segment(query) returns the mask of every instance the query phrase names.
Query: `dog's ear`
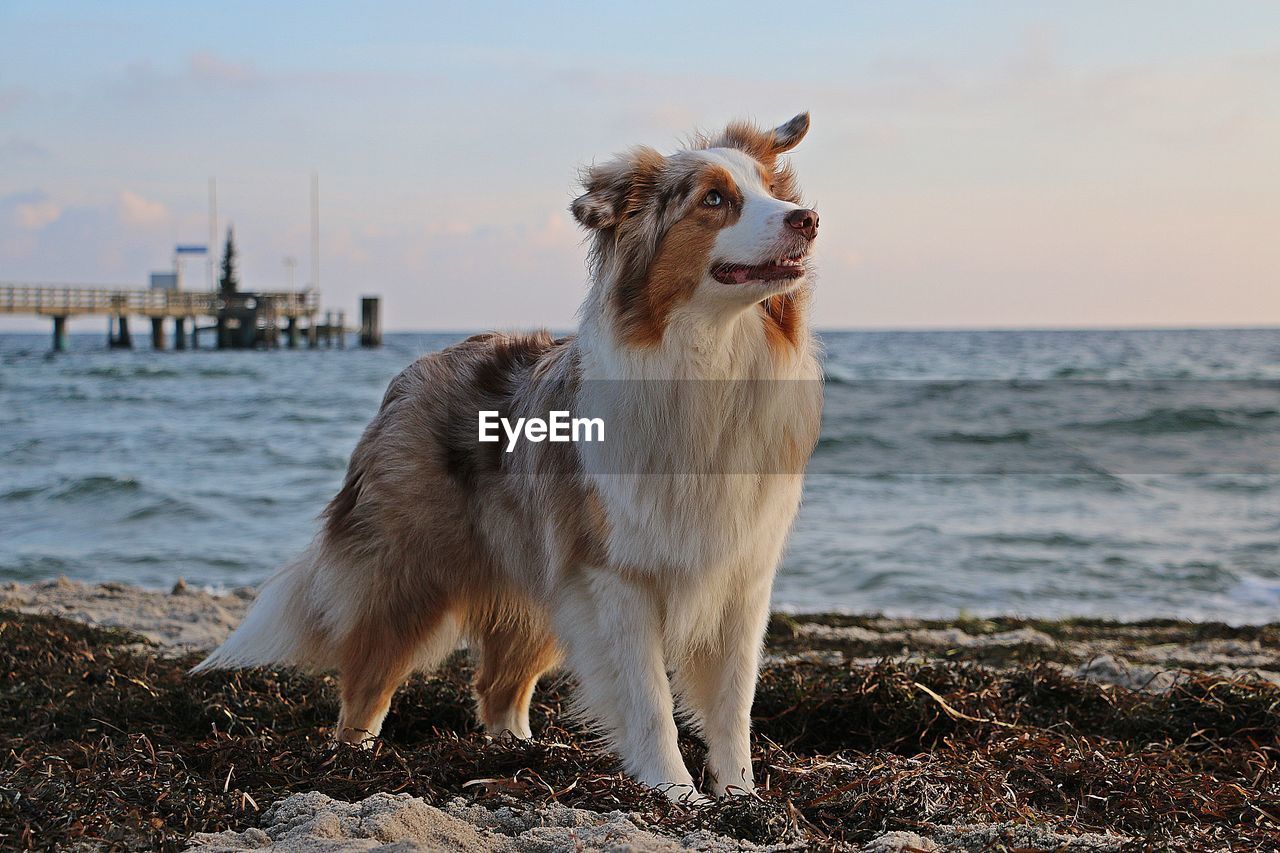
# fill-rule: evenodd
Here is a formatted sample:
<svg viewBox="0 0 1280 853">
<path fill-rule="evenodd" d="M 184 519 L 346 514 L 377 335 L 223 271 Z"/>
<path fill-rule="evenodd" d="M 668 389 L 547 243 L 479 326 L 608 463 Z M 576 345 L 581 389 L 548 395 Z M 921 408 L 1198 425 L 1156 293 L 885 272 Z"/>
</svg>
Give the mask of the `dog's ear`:
<svg viewBox="0 0 1280 853">
<path fill-rule="evenodd" d="M 778 156 L 796 147 L 805 136 L 810 126 L 810 115 L 805 111 L 773 130 L 763 130 L 748 122 L 740 121 L 730 123 L 718 137 L 698 137 L 696 147 L 727 147 L 741 149 L 771 169 Z"/>
<path fill-rule="evenodd" d="M 583 170 L 581 179 L 585 192 L 573 201 L 569 209 L 577 221 L 588 229 L 605 230 L 615 227 L 650 196 L 664 158 L 654 149 L 641 147 L 632 150 L 607 163 L 596 165 Z"/>
<path fill-rule="evenodd" d="M 772 148 L 774 154 L 780 154 L 789 151 L 797 146 L 804 138 L 810 127 L 810 116 L 807 111 L 797 115 L 784 124 L 778 127 L 773 131 Z"/>
</svg>

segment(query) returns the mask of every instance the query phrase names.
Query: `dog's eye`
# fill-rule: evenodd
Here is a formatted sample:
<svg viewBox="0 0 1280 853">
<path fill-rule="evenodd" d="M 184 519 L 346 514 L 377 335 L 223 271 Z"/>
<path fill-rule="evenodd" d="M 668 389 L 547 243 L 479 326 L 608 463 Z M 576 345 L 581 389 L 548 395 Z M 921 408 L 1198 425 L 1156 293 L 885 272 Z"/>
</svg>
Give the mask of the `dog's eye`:
<svg viewBox="0 0 1280 853">
<path fill-rule="evenodd" d="M 704 206 L 713 207 L 719 207 L 723 201 L 721 194 L 715 190 L 710 190 L 704 197 L 702 202 Z"/>
</svg>

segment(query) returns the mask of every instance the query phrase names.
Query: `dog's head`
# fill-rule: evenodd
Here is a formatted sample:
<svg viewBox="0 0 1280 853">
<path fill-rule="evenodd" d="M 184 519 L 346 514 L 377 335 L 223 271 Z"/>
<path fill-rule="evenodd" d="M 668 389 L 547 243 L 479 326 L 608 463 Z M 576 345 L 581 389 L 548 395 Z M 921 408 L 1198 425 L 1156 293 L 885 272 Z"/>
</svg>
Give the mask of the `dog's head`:
<svg viewBox="0 0 1280 853">
<path fill-rule="evenodd" d="M 773 130 L 762 130 L 743 123 L 730 124 L 718 137 L 698 137 L 689 148 L 667 156 L 647 147 L 635 148 L 609 162 L 584 170 L 584 192 L 570 207 L 577 221 L 594 232 L 593 257 L 601 308 L 613 319 L 621 342 L 635 346 L 657 345 L 675 311 L 692 311 L 709 318 L 733 318 L 745 310 L 759 310 L 786 335 L 787 315 L 811 275 L 809 254 L 818 230 L 818 214 L 802 204 L 792 169 L 779 158 L 802 141 L 810 125 L 805 112 Z"/>
</svg>

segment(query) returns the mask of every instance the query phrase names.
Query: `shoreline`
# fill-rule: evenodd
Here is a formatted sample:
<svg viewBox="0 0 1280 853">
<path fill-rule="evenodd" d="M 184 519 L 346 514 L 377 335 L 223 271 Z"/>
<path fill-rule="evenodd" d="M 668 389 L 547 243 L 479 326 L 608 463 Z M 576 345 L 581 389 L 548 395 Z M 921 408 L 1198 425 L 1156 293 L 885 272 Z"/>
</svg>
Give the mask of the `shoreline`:
<svg viewBox="0 0 1280 853">
<path fill-rule="evenodd" d="M 221 596 L 180 586 L 171 593 L 61 580 L 0 586 L 0 617 L 10 651 L 0 791 L 30 788 L 23 799 L 0 796 L 1 823 L 26 828 L 28 842 L 203 849 L 367 849 L 399 841 L 426 849 L 595 850 L 626 843 L 639 850 L 869 849 L 876 850 L 988 849 L 996 843 L 1027 849 L 1113 850 L 1145 841 L 1194 847 L 1228 839 L 1227 826 L 1247 822 L 1241 849 L 1279 840 L 1280 625 L 1244 626 L 1159 620 L 906 619 L 842 614 L 774 614 L 755 712 L 761 794 L 700 809 L 677 807 L 627 781 L 564 712 L 564 679 L 547 679 L 537 692 L 534 743 L 492 740 L 477 731 L 471 710 L 466 657 L 458 654 L 440 674 L 415 678 L 401 691 L 386 734 L 372 752 L 328 749 L 322 730 L 332 724 L 333 680 L 283 671 L 187 677 L 184 670 L 235 626 L 253 595 L 247 588 Z M 76 830 L 51 819 L 74 789 L 50 790 L 64 763 L 89 748 L 109 773 L 98 782 L 80 777 Z M 119 839 L 100 835 L 117 822 L 101 804 L 128 796 L 139 821 L 122 820 Z M 147 816 L 146 800 L 157 783 L 166 792 Z M 113 773 L 130 780 L 108 795 Z M 159 757 L 139 756 L 141 737 Z M 688 756 L 697 762 L 697 740 L 689 737 Z M 134 780 L 144 764 L 154 779 Z M 1195 814 L 1191 803 L 1216 803 Z"/>
<path fill-rule="evenodd" d="M 1039 618 L 1005 616 L 942 619 L 842 613 L 802 613 L 776 611 L 770 620 L 768 646 L 772 660 L 820 660 L 866 666 L 881 659 L 961 661 L 990 665 L 1046 661 L 1057 664 L 1074 676 L 1133 689 L 1164 689 L 1182 673 L 1197 673 L 1226 678 L 1254 676 L 1280 685 L 1280 649 L 1272 645 L 1280 636 L 1280 623 L 1249 625 L 1164 618 L 1121 621 L 1089 617 Z M 168 592 L 113 582 L 93 584 L 60 578 L 48 581 L 0 584 L 0 608 L 26 613 L 56 615 L 96 627 L 128 629 L 154 643 L 159 655 L 206 651 L 221 643 L 243 617 L 256 592 L 253 587 L 238 587 L 221 594 L 197 588 L 180 581 Z"/>
</svg>

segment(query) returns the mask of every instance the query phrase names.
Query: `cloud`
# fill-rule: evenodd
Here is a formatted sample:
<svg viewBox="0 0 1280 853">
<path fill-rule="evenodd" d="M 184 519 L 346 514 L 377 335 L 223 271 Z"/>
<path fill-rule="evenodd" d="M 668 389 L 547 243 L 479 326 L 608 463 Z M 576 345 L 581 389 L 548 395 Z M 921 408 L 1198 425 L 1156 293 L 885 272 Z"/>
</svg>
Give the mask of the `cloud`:
<svg viewBox="0 0 1280 853">
<path fill-rule="evenodd" d="M 237 99 L 247 90 L 261 88 L 269 79 L 252 63 L 238 62 L 208 51 L 191 53 L 182 65 L 158 63 L 146 58 L 134 60 L 101 79 L 95 88 L 104 96 L 115 101 L 124 101 L 115 108 L 130 110 L 153 109 L 155 104 L 164 102 L 166 114 L 174 107 L 167 102 L 183 103 L 184 99 L 219 95 Z"/>
<path fill-rule="evenodd" d="M 118 197 L 118 201 L 120 220 L 129 225 L 143 227 L 148 227 L 160 224 L 166 221 L 169 215 L 166 207 L 163 203 L 149 200 L 128 190 L 123 190 Z"/>
<path fill-rule="evenodd" d="M 207 83 L 227 84 L 241 86 L 260 82 L 263 78 L 252 63 L 238 63 L 228 60 L 206 51 L 192 54 L 188 62 L 188 74 L 197 81 Z"/>
<path fill-rule="evenodd" d="M 111 284 L 143 284 L 146 270 L 163 268 L 168 263 L 170 244 L 155 232 L 157 226 L 168 224 L 173 217 L 166 206 L 130 191 L 122 191 L 112 198 L 82 203 L 67 203 L 38 188 L 0 197 L 0 262 L 7 277 L 40 281 L 60 281 Z"/>
<path fill-rule="evenodd" d="M 0 158 L 12 160 L 30 160 L 41 159 L 48 156 L 50 152 L 46 147 L 26 137 L 14 135 L 0 142 Z"/>
<path fill-rule="evenodd" d="M 0 221 L 7 221 L 13 226 L 26 230 L 39 230 L 56 221 L 62 214 L 62 207 L 41 191 L 35 190 L 11 194 L 0 199 Z"/>
</svg>

